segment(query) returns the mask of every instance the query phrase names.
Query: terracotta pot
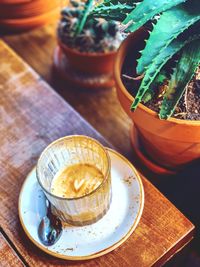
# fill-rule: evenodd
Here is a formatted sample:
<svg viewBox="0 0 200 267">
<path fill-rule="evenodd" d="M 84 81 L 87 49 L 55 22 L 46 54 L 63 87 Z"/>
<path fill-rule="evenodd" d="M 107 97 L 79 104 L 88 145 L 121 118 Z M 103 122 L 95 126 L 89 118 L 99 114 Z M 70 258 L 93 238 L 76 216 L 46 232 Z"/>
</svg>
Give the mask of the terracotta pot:
<svg viewBox="0 0 200 267">
<path fill-rule="evenodd" d="M 0 31 L 21 31 L 31 29 L 54 21 L 60 17 L 60 11 L 62 7 L 67 6 L 70 0 L 0 0 Z"/>
<path fill-rule="evenodd" d="M 58 39 L 58 43 L 61 48 L 63 52 L 66 56 L 70 64 L 74 69 L 83 73 L 92 74 L 96 75 L 97 74 L 108 74 L 113 72 L 114 60 L 116 55 L 116 51 L 112 52 L 104 53 L 88 53 L 80 52 L 77 50 L 70 48 L 64 44 Z"/>
<path fill-rule="evenodd" d="M 0 18 L 3 19 L 13 19 L 17 18 L 34 17 L 51 11 L 56 8 L 60 7 L 60 0 L 36 0 L 32 1 L 26 2 L 25 3 L 7 4 L 2 4 L 0 0 Z"/>
<path fill-rule="evenodd" d="M 83 73 L 78 72 L 72 68 L 68 60 L 60 47 L 61 46 L 57 46 L 54 51 L 53 58 L 53 64 L 55 73 L 58 75 L 71 86 L 75 87 L 79 89 L 90 89 L 92 90 L 97 89 L 101 89 L 112 88 L 114 85 L 113 75 L 112 74 L 94 75 Z"/>
<path fill-rule="evenodd" d="M 1 4 L 18 4 L 30 2 L 32 0 L 1 0 L 1 2 L 0 0 Z"/>
<path fill-rule="evenodd" d="M 200 158 L 200 121 L 178 120 L 180 119 L 171 118 L 167 120 L 159 120 L 157 113 L 151 110 L 144 105 L 140 104 L 134 113 L 130 111 L 130 106 L 134 99 L 132 95 L 126 89 L 121 79 L 121 73 L 123 64 L 127 55 L 131 50 L 131 57 L 136 63 L 136 58 L 140 49 L 144 46 L 144 40 L 147 34 L 142 28 L 136 32 L 130 35 L 122 44 L 118 51 L 114 68 L 114 76 L 116 83 L 117 92 L 120 103 L 128 115 L 133 121 L 138 133 L 140 141 L 149 157 L 162 166 L 165 166 L 172 169 L 177 169 L 182 168 L 184 164 L 188 163 L 196 159 Z"/>
<path fill-rule="evenodd" d="M 137 130 L 136 131 L 135 127 L 132 127 L 130 130 L 131 143 L 133 148 L 133 151 L 135 155 L 139 161 L 140 165 L 140 170 L 142 174 L 143 172 L 145 167 L 147 168 L 148 172 L 149 173 L 150 173 L 149 170 L 154 176 L 157 175 L 163 178 L 170 175 L 171 176 L 176 174 L 178 173 L 174 170 L 169 169 L 164 167 L 157 164 L 147 156 L 144 150 L 142 145 L 140 143 Z"/>
<path fill-rule="evenodd" d="M 0 28 L 4 29 L 2 30 L 21 31 L 31 29 L 36 27 L 44 25 L 44 24 L 52 22 L 59 18 L 60 14 L 60 8 L 56 8 L 49 12 L 36 16 L 27 18 L 15 19 L 0 19 Z"/>
</svg>

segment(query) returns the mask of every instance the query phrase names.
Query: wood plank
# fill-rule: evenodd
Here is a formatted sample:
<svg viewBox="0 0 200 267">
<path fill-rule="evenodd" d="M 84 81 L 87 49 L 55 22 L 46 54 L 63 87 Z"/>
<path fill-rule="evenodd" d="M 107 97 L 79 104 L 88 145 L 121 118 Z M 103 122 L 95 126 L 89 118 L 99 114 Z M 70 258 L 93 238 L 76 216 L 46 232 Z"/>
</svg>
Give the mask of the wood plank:
<svg viewBox="0 0 200 267">
<path fill-rule="evenodd" d="M 1 172 L 0 175 L 0 208 L 1 212 L 0 219 L 0 224 L 8 236 L 25 260 L 31 266 L 63 266 L 66 262 L 51 257 L 38 250 L 26 237 L 19 223 L 17 208 L 17 203 L 20 189 L 25 177 L 36 162 L 39 154 L 46 145 L 57 138 L 70 134 L 85 134 L 94 137 L 104 144 L 109 145 L 103 137 L 96 131 L 68 104 L 50 88 L 50 86 L 44 81 L 10 49 L 6 45 L 3 41 L 0 41 L 0 56 L 1 60 L 0 71 L 0 165 Z M 67 262 L 68 266 L 142 266 L 161 265 L 189 241 L 193 235 L 194 226 L 149 182 L 143 177 L 143 181 L 145 192 L 145 206 L 142 218 L 136 230 L 124 245 L 103 257 L 85 262 Z"/>
<path fill-rule="evenodd" d="M 52 74 L 53 52 L 56 45 L 56 23 L 54 23 L 36 30 L 18 35 L 4 36 L 3 38 L 10 46 L 52 86 L 68 102 L 108 140 L 124 154 L 127 156 L 132 157 L 132 149 L 130 143 L 129 130 L 131 122 L 119 104 L 116 93 L 115 88 L 104 90 L 85 90 L 80 90 L 65 86 L 67 85 L 61 82 L 59 78 Z"/>
<path fill-rule="evenodd" d="M 19 267 L 24 266 L 24 265 L 13 249 L 11 247 L 1 232 L 0 233 L 0 266 L 5 267 Z"/>
</svg>

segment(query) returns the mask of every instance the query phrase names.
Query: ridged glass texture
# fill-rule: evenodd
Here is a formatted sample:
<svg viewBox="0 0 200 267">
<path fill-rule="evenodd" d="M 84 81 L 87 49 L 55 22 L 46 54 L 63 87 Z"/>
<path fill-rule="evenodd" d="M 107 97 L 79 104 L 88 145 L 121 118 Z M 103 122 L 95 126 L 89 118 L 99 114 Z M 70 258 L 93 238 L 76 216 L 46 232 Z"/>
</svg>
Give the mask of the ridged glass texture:
<svg viewBox="0 0 200 267">
<path fill-rule="evenodd" d="M 52 212 L 63 221 L 75 225 L 84 225 L 93 223 L 100 219 L 107 211 L 110 205 L 112 192 L 111 187 L 110 161 L 108 153 L 102 145 L 90 137 L 74 135 L 76 136 L 67 136 L 57 140 L 50 144 L 43 152 L 38 160 L 37 169 L 37 179 L 46 196 L 52 204 Z M 96 189 L 88 194 L 78 198 L 67 198 L 55 196 L 51 192 L 51 183 L 56 174 L 62 169 L 69 166 L 82 163 L 83 164 L 85 163 L 93 165 L 99 169 L 104 174 L 104 180 Z"/>
</svg>

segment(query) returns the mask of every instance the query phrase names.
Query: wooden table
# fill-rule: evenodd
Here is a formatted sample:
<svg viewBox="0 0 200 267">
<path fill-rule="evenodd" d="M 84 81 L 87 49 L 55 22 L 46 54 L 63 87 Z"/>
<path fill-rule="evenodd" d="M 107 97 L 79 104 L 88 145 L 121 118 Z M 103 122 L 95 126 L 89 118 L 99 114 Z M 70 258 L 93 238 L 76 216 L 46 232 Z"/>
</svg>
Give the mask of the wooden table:
<svg viewBox="0 0 200 267">
<path fill-rule="evenodd" d="M 194 233 L 194 226 L 147 180 L 143 177 L 143 182 L 145 193 L 145 207 L 140 223 L 136 230 L 122 246 L 114 251 L 100 258 L 84 262 L 67 262 L 50 257 L 37 249 L 26 237 L 19 223 L 17 207 L 18 196 L 22 184 L 27 174 L 35 164 L 39 155 L 46 145 L 60 136 L 71 134 L 84 134 L 94 137 L 109 147 L 111 145 L 68 104 L 37 74 L 2 41 L 0 41 L 0 56 L 1 60 L 0 69 L 0 171 L 0 196 L 1 200 L 0 205 L 1 244 L 3 248 L 1 257 L 7 266 L 19 266 L 23 263 L 30 266 L 117 266 L 160 266 L 176 253 L 190 241 Z M 110 140 L 124 154 L 131 156 L 131 149 L 128 137 L 128 130 L 129 124 L 116 99 L 114 90 L 93 93 L 84 91 L 72 91 L 68 88 L 63 89 L 63 85 L 57 88 L 73 105 L 77 109 Z M 53 38 L 54 34 L 53 26 L 49 26 L 18 37 L 12 36 L 4 38 L 8 43 L 12 44 L 13 48 L 23 56 L 26 61 L 30 64 L 49 82 L 54 85 L 48 70 L 51 63 L 50 55 L 54 46 Z M 7 256 L 5 260 L 5 252 Z"/>
<path fill-rule="evenodd" d="M 90 90 L 78 90 L 68 87 L 53 75 L 52 72 L 53 52 L 56 45 L 56 24 L 50 24 L 50 25 L 25 33 L 18 35 L 2 36 L 6 43 L 10 46 L 42 77 L 70 104 L 108 140 L 112 142 L 113 145 L 120 149 L 121 152 L 127 156 L 131 157 L 132 152 L 129 135 L 130 121 L 127 115 L 123 111 L 117 99 L 115 88 L 106 90 L 100 90 L 93 92 Z"/>
</svg>

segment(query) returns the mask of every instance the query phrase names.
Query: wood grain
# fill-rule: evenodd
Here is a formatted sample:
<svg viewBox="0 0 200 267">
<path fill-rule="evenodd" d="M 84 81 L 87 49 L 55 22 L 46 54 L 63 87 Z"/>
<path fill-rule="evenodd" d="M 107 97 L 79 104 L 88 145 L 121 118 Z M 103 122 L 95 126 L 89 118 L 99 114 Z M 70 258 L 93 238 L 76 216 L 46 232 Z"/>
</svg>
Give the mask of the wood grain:
<svg viewBox="0 0 200 267">
<path fill-rule="evenodd" d="M 81 90 L 73 88 L 60 81 L 60 78 L 52 74 L 53 54 L 56 44 L 56 23 L 49 25 L 33 31 L 19 35 L 5 36 L 3 38 L 7 43 L 53 87 L 65 100 L 69 103 L 87 120 L 107 139 L 111 142 L 125 155 L 131 157 L 133 157 L 131 145 L 130 146 L 129 130 L 131 122 L 127 115 L 123 111 L 118 101 L 115 88 L 102 90 Z"/>
<path fill-rule="evenodd" d="M 1 232 L 0 233 L 0 266 L 5 267 L 19 267 L 24 266 L 24 265 L 15 252 L 11 247 Z"/>
<path fill-rule="evenodd" d="M 138 266 L 142 267 L 155 265 L 160 266 L 186 244 L 193 237 L 194 226 L 149 182 L 143 177 L 143 181 L 145 192 L 145 205 L 143 215 L 138 227 L 125 244 L 119 248 L 103 257 L 85 262 L 68 262 L 56 259 L 45 254 L 35 247 L 26 237 L 19 223 L 17 207 L 17 203 L 20 189 L 25 178 L 30 170 L 35 164 L 39 155 L 46 145 L 57 138 L 70 134 L 85 134 L 96 138 L 105 145 L 110 146 L 101 135 L 90 126 L 76 111 L 51 89 L 49 85 L 14 53 L 3 41 L 0 41 L 0 56 L 1 60 L 0 71 L 0 168 L 0 208 L 1 212 L 0 217 L 0 224 L 28 265 L 33 266 L 81 266 L 117 266 Z"/>
</svg>

